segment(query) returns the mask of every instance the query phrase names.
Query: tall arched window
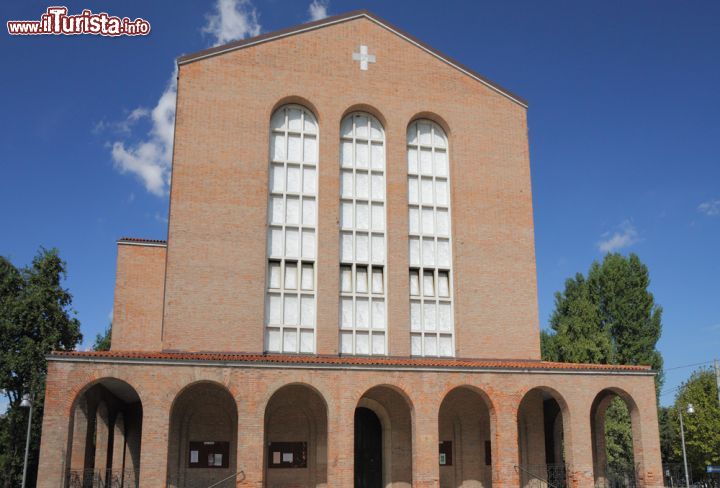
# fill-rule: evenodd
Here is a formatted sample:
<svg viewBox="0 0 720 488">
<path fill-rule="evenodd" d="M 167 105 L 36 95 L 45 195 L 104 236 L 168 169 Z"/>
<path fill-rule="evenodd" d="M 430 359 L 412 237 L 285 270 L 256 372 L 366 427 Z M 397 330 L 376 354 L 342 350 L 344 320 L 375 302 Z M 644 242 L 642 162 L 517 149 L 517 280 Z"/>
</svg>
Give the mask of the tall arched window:
<svg viewBox="0 0 720 488">
<path fill-rule="evenodd" d="M 417 120 L 409 126 L 407 135 L 408 155 L 409 233 L 411 348 L 411 354 L 418 356 L 453 356 L 455 351 L 452 297 L 452 270 L 448 147 L 446 135 L 440 126 L 428 120 Z"/>
<path fill-rule="evenodd" d="M 368 113 L 354 113 L 346 117 L 341 123 L 341 256 L 340 277 L 341 287 L 340 310 L 340 351 L 345 354 L 386 355 L 386 345 L 385 218 L 385 160 L 384 131 L 380 123 Z"/>
<path fill-rule="evenodd" d="M 317 184 L 318 126 L 314 115 L 302 106 L 288 105 L 277 110 L 271 118 L 268 223 L 268 258 L 266 312 L 266 350 L 272 352 L 311 353 L 315 351 L 316 270 Z"/>
</svg>

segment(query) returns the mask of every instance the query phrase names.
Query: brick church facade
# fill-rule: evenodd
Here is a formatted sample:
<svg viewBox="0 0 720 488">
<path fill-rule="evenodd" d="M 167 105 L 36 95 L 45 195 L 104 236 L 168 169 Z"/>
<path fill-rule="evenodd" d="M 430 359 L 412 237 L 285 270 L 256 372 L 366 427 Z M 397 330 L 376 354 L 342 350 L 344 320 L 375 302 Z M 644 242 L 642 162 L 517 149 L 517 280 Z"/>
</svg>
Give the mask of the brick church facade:
<svg viewBox="0 0 720 488">
<path fill-rule="evenodd" d="M 57 352 L 49 357 L 38 487 L 95 486 L 112 479 L 117 486 L 226 487 L 542 487 L 549 478 L 573 488 L 603 485 L 607 478 L 603 417 L 610 401 L 618 396 L 626 402 L 632 421 L 635 480 L 642 487 L 662 486 L 654 376 L 648 367 L 548 363 L 540 360 L 536 278 L 526 102 L 368 12 L 359 11 L 180 57 L 168 238 L 165 242 L 128 238 L 119 240 L 111 352 Z"/>
</svg>

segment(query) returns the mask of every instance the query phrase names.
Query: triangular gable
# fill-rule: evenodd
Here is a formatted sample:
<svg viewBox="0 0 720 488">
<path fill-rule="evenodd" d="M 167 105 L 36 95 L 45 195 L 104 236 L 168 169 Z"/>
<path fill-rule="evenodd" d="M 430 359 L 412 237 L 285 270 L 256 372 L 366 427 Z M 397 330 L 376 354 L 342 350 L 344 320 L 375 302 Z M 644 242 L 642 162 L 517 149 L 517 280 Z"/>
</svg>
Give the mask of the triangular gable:
<svg viewBox="0 0 720 488">
<path fill-rule="evenodd" d="M 320 20 L 238 41 L 211 48 L 191 54 L 180 56 L 177 61 L 178 65 L 183 65 L 236 50 L 248 47 L 336 24 L 361 18 L 365 18 L 400 37 L 436 58 L 458 70 L 498 93 L 526 108 L 528 107 L 527 101 L 487 79 L 478 73 L 436 50 L 430 46 L 373 14 L 365 10 L 356 10 L 348 13 L 330 17 Z"/>
</svg>

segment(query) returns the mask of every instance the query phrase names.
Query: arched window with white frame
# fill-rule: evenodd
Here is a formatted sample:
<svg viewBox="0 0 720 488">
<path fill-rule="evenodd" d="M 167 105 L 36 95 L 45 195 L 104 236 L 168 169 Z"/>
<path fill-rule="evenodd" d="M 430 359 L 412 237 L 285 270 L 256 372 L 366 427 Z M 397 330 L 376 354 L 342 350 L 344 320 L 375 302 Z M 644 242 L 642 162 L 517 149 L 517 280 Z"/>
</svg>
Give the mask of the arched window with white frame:
<svg viewBox="0 0 720 488">
<path fill-rule="evenodd" d="M 314 116 L 310 111 L 300 105 L 286 105 L 275 111 L 271 118 L 268 219 L 268 253 L 265 331 L 265 350 L 269 352 L 298 353 L 315 353 L 316 299 L 317 184 L 318 144 L 318 125 Z"/>
<path fill-rule="evenodd" d="M 341 181 L 340 288 L 340 350 L 342 354 L 373 355 L 385 355 L 387 350 L 386 306 L 385 171 L 385 136 L 383 127 L 377 119 L 368 113 L 358 112 L 346 116 L 341 123 L 340 160 Z"/>
<path fill-rule="evenodd" d="M 409 125 L 407 137 L 409 214 L 409 254 L 410 268 L 409 272 L 411 339 L 411 355 L 416 356 L 455 356 L 453 308 L 451 225 L 448 144 L 446 134 L 439 125 L 429 120 L 418 120 Z"/>
</svg>

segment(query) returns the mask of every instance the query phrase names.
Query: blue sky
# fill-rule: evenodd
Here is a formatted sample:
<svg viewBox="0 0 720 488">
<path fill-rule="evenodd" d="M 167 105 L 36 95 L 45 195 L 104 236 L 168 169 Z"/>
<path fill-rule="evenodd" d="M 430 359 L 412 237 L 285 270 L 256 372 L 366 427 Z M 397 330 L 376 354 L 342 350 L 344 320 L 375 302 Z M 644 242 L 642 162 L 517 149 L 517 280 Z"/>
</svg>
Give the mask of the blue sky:
<svg viewBox="0 0 720 488">
<path fill-rule="evenodd" d="M 553 293 L 562 288 L 565 279 L 603 257 L 603 249 L 638 253 L 651 271 L 653 294 L 664 309 L 664 333 L 659 346 L 668 368 L 720 358 L 720 103 L 720 2 L 605 1 L 589 2 L 561 1 L 427 2 L 332 1 L 310 11 L 310 0 L 222 0 L 221 9 L 216 1 L 112 1 L 65 2 L 72 14 L 86 8 L 150 21 L 153 30 L 148 37 L 44 36 L 37 37 L 0 35 L 2 110 L 0 125 L 0 253 L 19 265 L 29 263 L 39 246 L 57 247 L 68 264 L 67 287 L 71 290 L 87 347 L 109 322 L 112 308 L 116 239 L 124 235 L 165 239 L 167 230 L 168 138 L 172 131 L 174 58 L 226 40 L 288 27 L 325 13 L 336 14 L 359 8 L 367 8 L 530 101 L 529 118 L 541 327 L 546 325 L 553 306 Z M 25 0 L 0 4 L 1 20 L 38 19 L 50 3 Z M 671 390 L 690 374 L 691 367 L 668 371 L 665 390 Z M 664 404 L 672 400 L 672 391 L 661 398 Z"/>
</svg>

